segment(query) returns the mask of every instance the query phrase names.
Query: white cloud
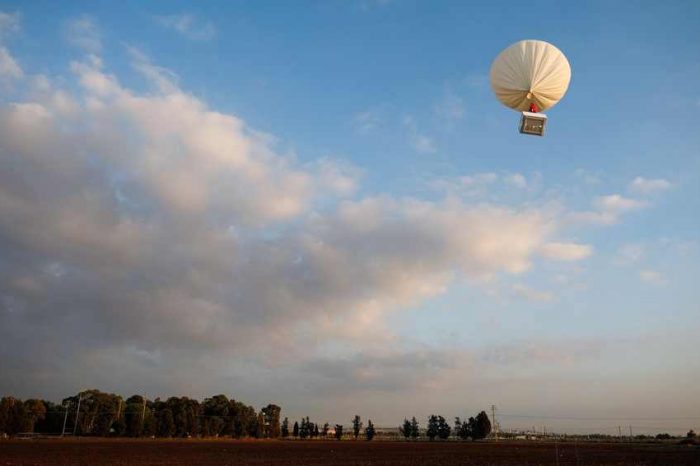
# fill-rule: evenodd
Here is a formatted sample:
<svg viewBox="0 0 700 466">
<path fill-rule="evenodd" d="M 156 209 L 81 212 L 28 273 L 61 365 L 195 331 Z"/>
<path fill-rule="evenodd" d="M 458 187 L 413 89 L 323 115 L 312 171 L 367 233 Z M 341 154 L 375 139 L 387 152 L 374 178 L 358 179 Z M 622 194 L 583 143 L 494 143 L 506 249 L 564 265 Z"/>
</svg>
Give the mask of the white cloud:
<svg viewBox="0 0 700 466">
<path fill-rule="evenodd" d="M 601 184 L 602 175 L 597 172 L 592 172 L 583 168 L 579 168 L 575 170 L 574 174 L 577 178 L 581 179 L 584 183 L 592 185 Z"/>
<path fill-rule="evenodd" d="M 437 149 L 433 140 L 429 137 L 425 135 L 419 134 L 415 134 L 411 136 L 411 142 L 412 146 L 417 152 L 422 153 L 435 153 Z"/>
<path fill-rule="evenodd" d="M 0 40 L 4 37 L 15 33 L 20 30 L 20 17 L 19 13 L 8 13 L 0 11 Z"/>
<path fill-rule="evenodd" d="M 409 143 L 414 150 L 419 153 L 435 153 L 437 149 L 432 138 L 418 131 L 414 118 L 411 116 L 405 116 L 403 120 L 404 125 L 408 128 L 409 134 Z"/>
<path fill-rule="evenodd" d="M 648 203 L 642 201 L 624 197 L 618 194 L 609 195 L 598 197 L 593 204 L 601 210 L 601 211 L 615 213 L 623 213 L 642 209 L 648 206 Z"/>
<path fill-rule="evenodd" d="M 82 49 L 86 52 L 91 53 L 98 53 L 102 50 L 101 33 L 94 19 L 86 14 L 71 20 L 66 25 L 66 37 L 71 44 Z"/>
<path fill-rule="evenodd" d="M 645 251 L 644 246 L 638 243 L 629 243 L 621 246 L 617 251 L 616 256 L 613 260 L 614 263 L 618 265 L 630 265 L 638 262 L 643 258 Z"/>
<path fill-rule="evenodd" d="M 569 261 L 577 261 L 588 257 L 592 254 L 593 249 L 590 245 L 586 245 L 573 243 L 562 243 L 554 242 L 552 243 L 547 243 L 542 245 L 539 250 L 540 255 L 550 260 Z"/>
<path fill-rule="evenodd" d="M 45 81 L 37 89 L 39 99 L 2 108 L 0 115 L 0 158 L 18 169 L 0 179 L 0 230 L 24 262 L 12 264 L 25 277 L 44 270 L 47 263 L 60 264 L 65 274 L 51 285 L 63 290 L 56 296 L 71 296 L 84 276 L 94 281 L 90 300 L 121 311 L 106 318 L 126 328 L 133 313 L 141 313 L 145 320 L 130 338 L 165 346 L 181 337 L 196 345 L 242 345 L 257 332 L 270 332 L 269 324 L 281 321 L 326 329 L 367 329 L 385 312 L 442 292 L 457 273 L 481 278 L 500 273 L 520 273 L 531 267 L 531 258 L 553 233 L 551 221 L 535 209 L 519 210 L 496 206 L 475 207 L 456 202 L 440 203 L 382 197 L 345 202 L 321 215 L 313 211 L 314 200 L 347 195 L 357 189 L 353 169 L 327 159 L 305 167 L 274 152 L 270 137 L 253 131 L 240 119 L 208 109 L 204 103 L 178 89 L 167 73 L 137 55 L 135 66 L 155 84 L 156 94 L 141 95 L 122 86 L 116 77 L 105 72 L 96 56 L 71 66 L 82 91 L 73 96 Z M 135 274 L 160 278 L 138 282 L 137 289 L 129 289 L 128 280 L 108 290 L 97 284 L 111 276 L 125 277 Z M 278 334 L 287 341 L 297 329 L 293 324 Z M 168 325 L 149 326 L 158 316 L 168 316 Z M 74 311 L 88 316 L 94 307 Z M 129 301 L 123 306 L 115 306 L 114 299 Z M 32 179 L 30 189 L 19 180 Z M 12 266 L 2 273 L 14 274 Z"/>
<path fill-rule="evenodd" d="M 665 278 L 662 273 L 652 269 L 644 269 L 639 271 L 639 275 L 640 279 L 648 283 L 661 284 L 665 283 Z"/>
<path fill-rule="evenodd" d="M 451 125 L 463 118 L 465 113 L 465 106 L 463 98 L 455 93 L 451 90 L 447 88 L 440 102 L 435 107 L 435 111 L 438 116 L 447 122 L 448 125 Z"/>
<path fill-rule="evenodd" d="M 188 39 L 205 41 L 210 40 L 216 35 L 216 28 L 211 21 L 203 21 L 190 14 L 184 13 L 182 14 L 161 16 L 157 17 L 157 21 L 163 26 L 179 33 Z"/>
<path fill-rule="evenodd" d="M 23 76 L 23 72 L 21 68 L 10 54 L 5 47 L 0 46 L 0 79 L 7 80 L 12 80 L 20 78 Z"/>
<path fill-rule="evenodd" d="M 646 195 L 671 189 L 672 185 L 667 179 L 648 179 L 641 177 L 637 177 L 630 183 L 629 187 L 630 191 L 640 194 L 644 194 Z"/>
<path fill-rule="evenodd" d="M 353 125 L 357 133 L 364 135 L 369 134 L 379 128 L 382 123 L 382 119 L 377 109 L 372 109 L 356 114 L 353 118 Z"/>
<path fill-rule="evenodd" d="M 527 179 L 523 175 L 518 173 L 513 174 L 509 175 L 504 178 L 504 182 L 508 185 L 521 189 L 526 189 L 528 186 Z"/>
<path fill-rule="evenodd" d="M 31 344 L 31 365 L 38 373 L 50 366 L 88 374 L 91 361 L 79 356 L 85 353 L 119 367 L 125 381 L 145 371 L 145 363 L 165 368 L 184 363 L 229 369 L 230 356 L 244 357 L 251 366 L 312 359 L 323 353 L 324 345 L 388 345 L 395 337 L 385 324 L 386 316 L 440 294 L 457 280 L 488 280 L 503 274 L 518 275 L 530 270 L 537 255 L 554 260 L 576 260 L 590 254 L 589 246 L 557 242 L 559 215 L 537 205 L 515 208 L 509 205 L 469 203 L 459 200 L 428 201 L 384 195 L 364 197 L 357 194 L 358 169 L 328 158 L 305 164 L 280 154 L 272 137 L 257 132 L 236 116 L 218 112 L 179 88 L 173 75 L 132 50 L 135 68 L 152 84 L 153 90 L 142 94 L 126 87 L 93 55 L 71 65 L 76 84 L 69 82 L 64 89 L 46 77 L 33 79 L 31 99 L 0 107 L 0 165 L 14 168 L 0 173 L 0 293 L 12 312 L 0 312 L 0 355 L 23 354 Z M 502 179 L 492 172 L 459 178 L 464 189 L 480 189 Z M 518 285 L 511 290 L 518 296 L 541 301 L 553 300 L 553 294 Z M 369 382 L 383 383 L 370 372 L 362 372 Z"/>
<path fill-rule="evenodd" d="M 514 284 L 512 290 L 513 288 L 513 294 L 518 297 L 524 298 L 531 301 L 542 302 L 547 302 L 552 301 L 554 297 L 553 293 L 546 291 L 542 291 L 534 289 L 522 284 Z"/>
<path fill-rule="evenodd" d="M 635 211 L 641 210 L 649 206 L 649 202 L 624 197 L 619 194 L 612 194 L 610 195 L 600 196 L 594 199 L 593 204 L 595 210 L 591 211 L 574 212 L 568 215 L 568 222 L 576 224 L 582 223 L 587 224 L 609 225 L 617 223 L 621 215 Z"/>
</svg>

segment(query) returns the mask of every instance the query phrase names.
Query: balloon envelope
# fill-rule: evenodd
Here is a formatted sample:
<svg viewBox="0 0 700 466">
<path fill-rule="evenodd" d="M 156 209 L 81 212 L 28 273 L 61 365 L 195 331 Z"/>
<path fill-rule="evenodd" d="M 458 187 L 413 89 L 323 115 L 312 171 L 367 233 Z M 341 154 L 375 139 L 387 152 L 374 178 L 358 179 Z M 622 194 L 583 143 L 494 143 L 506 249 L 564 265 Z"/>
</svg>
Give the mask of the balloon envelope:
<svg viewBox="0 0 700 466">
<path fill-rule="evenodd" d="M 492 64 L 490 75 L 492 88 L 500 102 L 516 111 L 527 111 L 532 103 L 536 104 L 540 112 L 555 105 L 564 95 L 567 91 L 571 76 L 571 69 L 568 61 L 562 52 L 554 46 L 546 42 L 537 40 L 524 40 L 511 45 L 500 53 Z"/>
</svg>

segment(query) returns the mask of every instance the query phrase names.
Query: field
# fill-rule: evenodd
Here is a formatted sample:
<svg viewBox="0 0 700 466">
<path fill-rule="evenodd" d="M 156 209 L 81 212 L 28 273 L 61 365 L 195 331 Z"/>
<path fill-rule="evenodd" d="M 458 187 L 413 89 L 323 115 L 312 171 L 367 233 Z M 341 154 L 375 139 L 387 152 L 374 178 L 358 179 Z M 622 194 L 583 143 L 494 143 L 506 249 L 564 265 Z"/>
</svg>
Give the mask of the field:
<svg viewBox="0 0 700 466">
<path fill-rule="evenodd" d="M 508 466 L 544 465 L 575 466 L 599 465 L 672 466 L 700 465 L 700 448 L 689 446 L 597 443 L 557 443 L 522 442 L 518 443 L 468 443 L 454 442 L 442 443 L 416 442 L 290 441 L 180 440 L 55 439 L 51 440 L 22 440 L 0 441 L 0 466 L 17 465 L 194 465 L 198 466 L 211 465 L 349 465 L 475 465 Z"/>
</svg>

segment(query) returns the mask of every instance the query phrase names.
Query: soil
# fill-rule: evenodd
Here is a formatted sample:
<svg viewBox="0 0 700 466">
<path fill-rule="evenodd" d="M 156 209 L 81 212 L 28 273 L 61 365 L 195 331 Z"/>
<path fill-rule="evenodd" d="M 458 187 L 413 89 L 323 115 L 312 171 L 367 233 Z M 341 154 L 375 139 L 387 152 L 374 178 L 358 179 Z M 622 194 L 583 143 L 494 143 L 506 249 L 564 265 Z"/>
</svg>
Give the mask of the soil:
<svg viewBox="0 0 700 466">
<path fill-rule="evenodd" d="M 695 446 L 652 444 L 598 443 L 561 443 L 527 442 L 472 443 L 466 442 L 314 441 L 252 441 L 184 439 L 178 440 L 124 439 L 29 439 L 0 441 L 0 466 L 23 465 L 191 465 L 199 466 L 212 465 L 302 465 L 306 466 L 327 465 L 367 466 L 396 465 L 418 466 L 422 465 L 557 466 L 629 465 L 638 466 L 679 466 L 700 465 L 700 448 Z"/>
</svg>

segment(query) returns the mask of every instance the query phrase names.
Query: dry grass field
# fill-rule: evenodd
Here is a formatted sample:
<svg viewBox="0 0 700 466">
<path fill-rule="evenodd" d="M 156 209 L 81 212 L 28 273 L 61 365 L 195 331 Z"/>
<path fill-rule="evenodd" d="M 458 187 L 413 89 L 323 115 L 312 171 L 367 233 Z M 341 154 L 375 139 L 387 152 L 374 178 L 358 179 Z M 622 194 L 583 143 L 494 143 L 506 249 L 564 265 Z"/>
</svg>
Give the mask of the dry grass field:
<svg viewBox="0 0 700 466">
<path fill-rule="evenodd" d="M 69 439 L 56 440 L 22 440 L 0 441 L 0 466 L 19 465 L 192 465 L 283 465 L 287 466 L 366 465 L 478 465 L 501 466 L 556 465 L 584 466 L 619 465 L 650 466 L 681 466 L 700 465 L 700 449 L 691 446 L 611 443 L 558 443 L 555 450 L 554 443 L 506 443 L 416 442 L 290 441 L 181 440 Z"/>
</svg>

